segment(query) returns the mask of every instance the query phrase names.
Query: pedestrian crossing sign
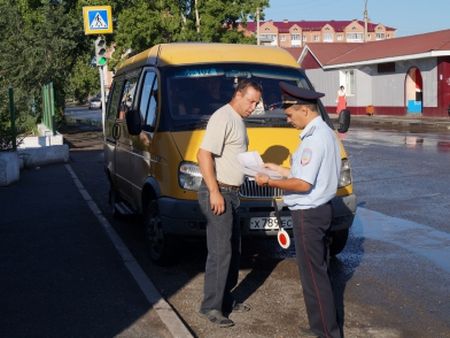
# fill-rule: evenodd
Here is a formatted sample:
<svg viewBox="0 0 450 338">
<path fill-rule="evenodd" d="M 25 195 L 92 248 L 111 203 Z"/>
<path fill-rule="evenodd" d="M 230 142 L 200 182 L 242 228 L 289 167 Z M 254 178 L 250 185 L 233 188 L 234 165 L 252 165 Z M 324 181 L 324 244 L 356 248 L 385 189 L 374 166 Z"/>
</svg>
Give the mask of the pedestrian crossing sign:
<svg viewBox="0 0 450 338">
<path fill-rule="evenodd" d="M 112 15 L 111 6 L 84 6 L 83 9 L 84 29 L 86 35 L 93 34 L 107 34 L 113 32 L 112 21 Z"/>
</svg>

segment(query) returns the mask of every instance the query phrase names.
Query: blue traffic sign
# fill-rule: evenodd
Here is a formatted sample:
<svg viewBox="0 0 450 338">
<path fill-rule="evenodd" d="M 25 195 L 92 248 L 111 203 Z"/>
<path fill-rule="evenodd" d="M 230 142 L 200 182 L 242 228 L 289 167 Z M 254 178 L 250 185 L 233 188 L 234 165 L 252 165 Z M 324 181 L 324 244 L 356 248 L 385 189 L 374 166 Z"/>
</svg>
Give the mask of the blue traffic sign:
<svg viewBox="0 0 450 338">
<path fill-rule="evenodd" d="M 84 6 L 83 9 L 83 13 L 85 34 L 99 34 L 112 33 L 113 30 L 112 25 L 112 21 L 111 6 Z"/>
</svg>

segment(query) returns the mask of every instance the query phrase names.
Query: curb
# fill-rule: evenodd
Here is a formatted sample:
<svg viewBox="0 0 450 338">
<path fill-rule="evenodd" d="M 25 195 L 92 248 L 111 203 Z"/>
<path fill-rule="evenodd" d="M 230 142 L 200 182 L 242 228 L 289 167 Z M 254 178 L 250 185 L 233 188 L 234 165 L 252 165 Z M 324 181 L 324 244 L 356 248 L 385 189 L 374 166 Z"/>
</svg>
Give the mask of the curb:
<svg viewBox="0 0 450 338">
<path fill-rule="evenodd" d="M 376 129 L 380 128 L 394 130 L 406 130 L 411 132 L 430 131 L 450 132 L 450 119 L 432 119 L 428 120 L 397 117 L 380 117 L 374 116 L 352 115 L 351 120 L 350 127 L 357 127 L 372 128 Z M 334 125 L 338 126 L 338 118 L 334 116 L 330 116 Z"/>
<path fill-rule="evenodd" d="M 177 313 L 158 291 L 151 280 L 143 270 L 113 227 L 103 215 L 101 211 L 81 182 L 76 174 L 73 170 L 69 163 L 65 166 L 81 195 L 103 228 L 121 258 L 123 263 L 134 279 L 150 305 L 155 309 L 159 317 L 169 331 L 174 337 L 185 338 L 192 338 L 194 337 L 188 327 Z"/>
</svg>

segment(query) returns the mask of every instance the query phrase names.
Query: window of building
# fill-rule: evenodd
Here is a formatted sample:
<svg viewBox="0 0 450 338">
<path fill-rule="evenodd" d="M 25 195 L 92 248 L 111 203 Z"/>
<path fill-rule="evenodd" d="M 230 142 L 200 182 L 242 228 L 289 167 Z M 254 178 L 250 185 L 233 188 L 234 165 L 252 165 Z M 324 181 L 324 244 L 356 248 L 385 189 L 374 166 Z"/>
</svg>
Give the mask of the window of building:
<svg viewBox="0 0 450 338">
<path fill-rule="evenodd" d="M 347 95 L 355 95 L 356 89 L 356 78 L 354 70 L 350 69 L 351 70 L 346 70 L 340 71 L 339 76 L 340 80 L 340 84 L 343 84 Z"/>
<path fill-rule="evenodd" d="M 280 41 L 284 42 L 285 41 L 287 40 L 287 35 L 286 34 L 282 34 L 281 36 L 280 34 Z"/>
<path fill-rule="evenodd" d="M 347 32 L 346 37 L 347 42 L 362 42 L 363 40 L 364 34 L 362 33 L 348 33 Z"/>
<path fill-rule="evenodd" d="M 307 37 L 305 34 L 303 37 L 303 41 L 306 42 L 307 41 Z"/>
<path fill-rule="evenodd" d="M 381 40 L 385 39 L 385 34 L 383 33 L 376 33 L 376 40 Z"/>
<path fill-rule="evenodd" d="M 268 41 L 272 42 L 276 40 L 276 35 L 274 34 L 261 34 L 260 37 L 260 39 L 264 41 Z"/>
<path fill-rule="evenodd" d="M 342 34 L 338 34 L 336 37 L 337 41 L 342 41 L 343 39 L 343 35 Z"/>
<path fill-rule="evenodd" d="M 326 42 L 333 42 L 333 34 L 328 32 L 326 33 L 324 33 L 323 37 L 323 41 Z"/>
<path fill-rule="evenodd" d="M 301 41 L 301 35 L 299 34 L 292 34 L 291 36 L 291 40 L 294 41 Z"/>
<path fill-rule="evenodd" d="M 320 39 L 319 35 L 314 35 L 313 37 L 313 41 L 316 42 L 320 40 Z"/>
<path fill-rule="evenodd" d="M 377 65 L 377 69 L 378 73 L 395 73 L 396 69 L 395 66 L 395 62 L 391 62 L 389 63 L 382 63 Z"/>
</svg>

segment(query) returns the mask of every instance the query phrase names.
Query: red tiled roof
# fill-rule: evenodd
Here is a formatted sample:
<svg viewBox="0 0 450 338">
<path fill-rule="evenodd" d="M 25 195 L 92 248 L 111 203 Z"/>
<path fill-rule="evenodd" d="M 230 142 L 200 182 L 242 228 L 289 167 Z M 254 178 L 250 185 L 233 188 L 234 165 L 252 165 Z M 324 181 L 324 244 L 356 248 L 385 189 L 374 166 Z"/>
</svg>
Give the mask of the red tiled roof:
<svg viewBox="0 0 450 338">
<path fill-rule="evenodd" d="M 308 43 L 304 48 L 308 48 L 323 66 L 328 66 L 376 60 L 403 56 L 408 57 L 419 54 L 428 53 L 435 51 L 448 51 L 450 55 L 450 29 L 416 35 L 363 43 L 334 43 L 330 44 L 318 43 Z"/>
<path fill-rule="evenodd" d="M 325 21 L 303 21 L 261 21 L 260 26 L 266 22 L 272 22 L 274 26 L 278 28 L 279 33 L 288 33 L 290 28 L 294 25 L 297 25 L 303 29 L 301 30 L 312 31 L 320 31 L 324 26 L 328 24 L 337 32 L 343 32 L 345 28 L 354 21 L 357 21 L 360 25 L 364 27 L 364 22 L 360 20 L 355 20 L 337 21 L 333 20 Z M 256 32 L 256 22 L 247 22 L 247 29 L 253 32 Z M 368 32 L 374 32 L 375 28 L 378 24 L 368 22 Z M 386 30 L 396 30 L 395 28 L 391 27 L 385 26 Z"/>
<path fill-rule="evenodd" d="M 294 57 L 297 62 L 303 50 L 303 47 L 292 47 L 290 48 L 283 48 L 285 49 Z"/>
</svg>

